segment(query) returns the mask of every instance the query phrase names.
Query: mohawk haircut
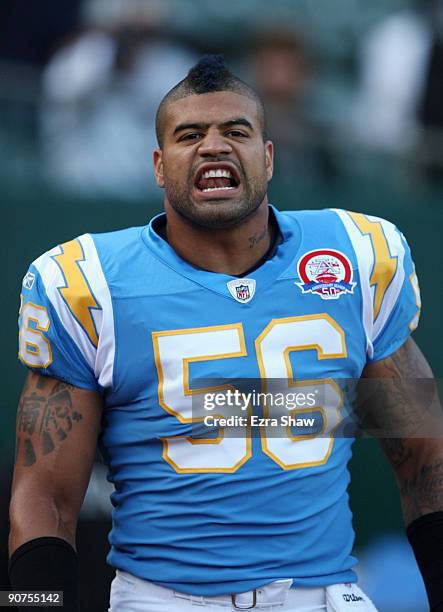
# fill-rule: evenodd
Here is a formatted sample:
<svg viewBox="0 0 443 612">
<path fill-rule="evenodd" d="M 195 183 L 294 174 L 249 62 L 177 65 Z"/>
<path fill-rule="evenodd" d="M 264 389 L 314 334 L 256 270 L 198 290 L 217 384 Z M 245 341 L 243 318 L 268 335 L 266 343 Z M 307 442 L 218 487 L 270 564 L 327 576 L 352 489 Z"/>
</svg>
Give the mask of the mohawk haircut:
<svg viewBox="0 0 443 612">
<path fill-rule="evenodd" d="M 231 72 L 228 68 L 222 55 L 204 55 L 195 66 L 190 69 L 186 77 L 176 85 L 163 97 L 156 114 L 156 134 L 159 147 L 162 148 L 164 137 L 164 125 L 167 106 L 171 103 L 191 95 L 225 91 L 230 91 L 248 97 L 256 103 L 258 116 L 262 131 L 263 139 L 266 140 L 266 127 L 265 112 L 262 100 L 254 89 Z"/>
</svg>

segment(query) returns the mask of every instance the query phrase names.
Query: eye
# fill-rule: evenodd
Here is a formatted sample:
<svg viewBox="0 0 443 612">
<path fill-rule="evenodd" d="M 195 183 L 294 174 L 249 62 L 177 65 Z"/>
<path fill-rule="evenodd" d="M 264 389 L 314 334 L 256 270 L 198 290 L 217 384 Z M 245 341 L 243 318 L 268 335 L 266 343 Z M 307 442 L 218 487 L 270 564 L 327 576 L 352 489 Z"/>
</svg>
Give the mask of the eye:
<svg viewBox="0 0 443 612">
<path fill-rule="evenodd" d="M 203 136 L 202 135 L 201 133 L 193 132 L 194 133 L 189 133 L 182 136 L 179 140 L 180 141 L 194 141 L 199 139 Z"/>
<path fill-rule="evenodd" d="M 229 130 L 226 135 L 236 138 L 241 137 L 247 137 L 248 135 L 247 133 L 237 129 L 232 129 L 234 130 Z"/>
</svg>

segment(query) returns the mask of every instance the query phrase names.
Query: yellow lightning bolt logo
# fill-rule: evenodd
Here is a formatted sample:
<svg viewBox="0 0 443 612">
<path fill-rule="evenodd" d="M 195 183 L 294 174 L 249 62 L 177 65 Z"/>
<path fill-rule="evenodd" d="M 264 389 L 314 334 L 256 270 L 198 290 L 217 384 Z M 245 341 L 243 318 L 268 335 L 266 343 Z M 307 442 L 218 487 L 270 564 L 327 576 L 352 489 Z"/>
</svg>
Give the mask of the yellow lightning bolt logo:
<svg viewBox="0 0 443 612">
<path fill-rule="evenodd" d="M 92 316 L 91 309 L 97 309 L 99 307 L 93 296 L 80 267 L 77 263 L 85 259 L 81 245 L 76 239 L 61 245 L 62 253 L 53 257 L 61 268 L 65 278 L 66 286 L 58 289 L 72 313 L 83 328 L 92 344 L 98 346 L 98 338 Z"/>
<path fill-rule="evenodd" d="M 397 258 L 391 256 L 386 238 L 380 222 L 376 221 L 371 221 L 363 214 L 353 212 L 349 212 L 349 214 L 364 236 L 369 234 L 374 252 L 374 264 L 370 280 L 370 285 L 375 286 L 374 307 L 373 319 L 375 320 L 379 314 L 385 293 L 392 280 L 395 275 L 397 268 Z"/>
</svg>

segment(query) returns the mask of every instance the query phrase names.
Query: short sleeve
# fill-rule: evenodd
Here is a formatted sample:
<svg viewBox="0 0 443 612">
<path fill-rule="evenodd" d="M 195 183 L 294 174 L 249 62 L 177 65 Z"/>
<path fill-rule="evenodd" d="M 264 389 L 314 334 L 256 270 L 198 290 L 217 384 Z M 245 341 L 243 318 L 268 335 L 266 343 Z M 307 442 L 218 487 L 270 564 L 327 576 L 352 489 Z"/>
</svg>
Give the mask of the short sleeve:
<svg viewBox="0 0 443 612">
<path fill-rule="evenodd" d="M 110 379 L 110 367 L 100 354 L 100 345 L 104 344 L 109 348 L 109 339 L 105 338 L 103 303 L 110 303 L 109 293 L 91 237 L 85 236 L 56 247 L 33 262 L 23 280 L 19 318 L 19 358 L 24 365 L 40 374 L 54 377 L 84 389 L 99 390 L 103 385 L 103 377 Z"/>
<path fill-rule="evenodd" d="M 379 311 L 380 321 L 374 318 L 374 330 L 372 342 L 373 346 L 373 356 L 367 361 L 377 361 L 385 358 L 397 350 L 405 341 L 418 325 L 421 307 L 421 300 L 418 280 L 409 247 L 404 236 L 395 228 L 397 235 L 397 244 L 402 246 L 396 251 L 397 266 L 402 268 L 397 271 L 397 280 L 394 274 L 393 282 L 397 281 L 398 289 L 394 294 L 383 313 Z"/>
<path fill-rule="evenodd" d="M 347 232 L 354 250 L 358 268 L 359 290 L 362 301 L 361 316 L 366 338 L 366 358 L 368 362 L 381 360 L 393 353 L 405 342 L 411 332 L 417 327 L 420 313 L 421 303 L 417 276 L 409 247 L 404 236 L 394 224 L 382 218 L 365 214 L 335 209 Z"/>
</svg>

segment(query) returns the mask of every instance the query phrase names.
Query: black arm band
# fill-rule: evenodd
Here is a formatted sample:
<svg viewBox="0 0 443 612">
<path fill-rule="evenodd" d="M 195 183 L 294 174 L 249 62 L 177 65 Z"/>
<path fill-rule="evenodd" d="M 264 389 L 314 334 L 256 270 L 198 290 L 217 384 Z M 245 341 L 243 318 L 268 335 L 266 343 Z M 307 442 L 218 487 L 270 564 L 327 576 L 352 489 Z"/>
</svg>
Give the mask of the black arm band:
<svg viewBox="0 0 443 612">
<path fill-rule="evenodd" d="M 440 511 L 421 516 L 413 521 L 407 528 L 407 535 L 414 552 L 417 563 L 422 575 L 429 601 L 431 612 L 443 612 L 443 511 Z"/>
<path fill-rule="evenodd" d="M 60 538 L 54 537 L 41 537 L 29 541 L 19 547 L 12 555 L 9 562 L 9 576 L 12 589 L 18 591 L 26 590 L 45 591 L 63 591 L 63 612 L 78 612 L 78 562 L 76 552 L 68 542 Z M 39 610 L 53 612 L 54 607 L 39 607 Z M 20 611 L 32 611 L 35 607 L 18 607 Z"/>
</svg>

